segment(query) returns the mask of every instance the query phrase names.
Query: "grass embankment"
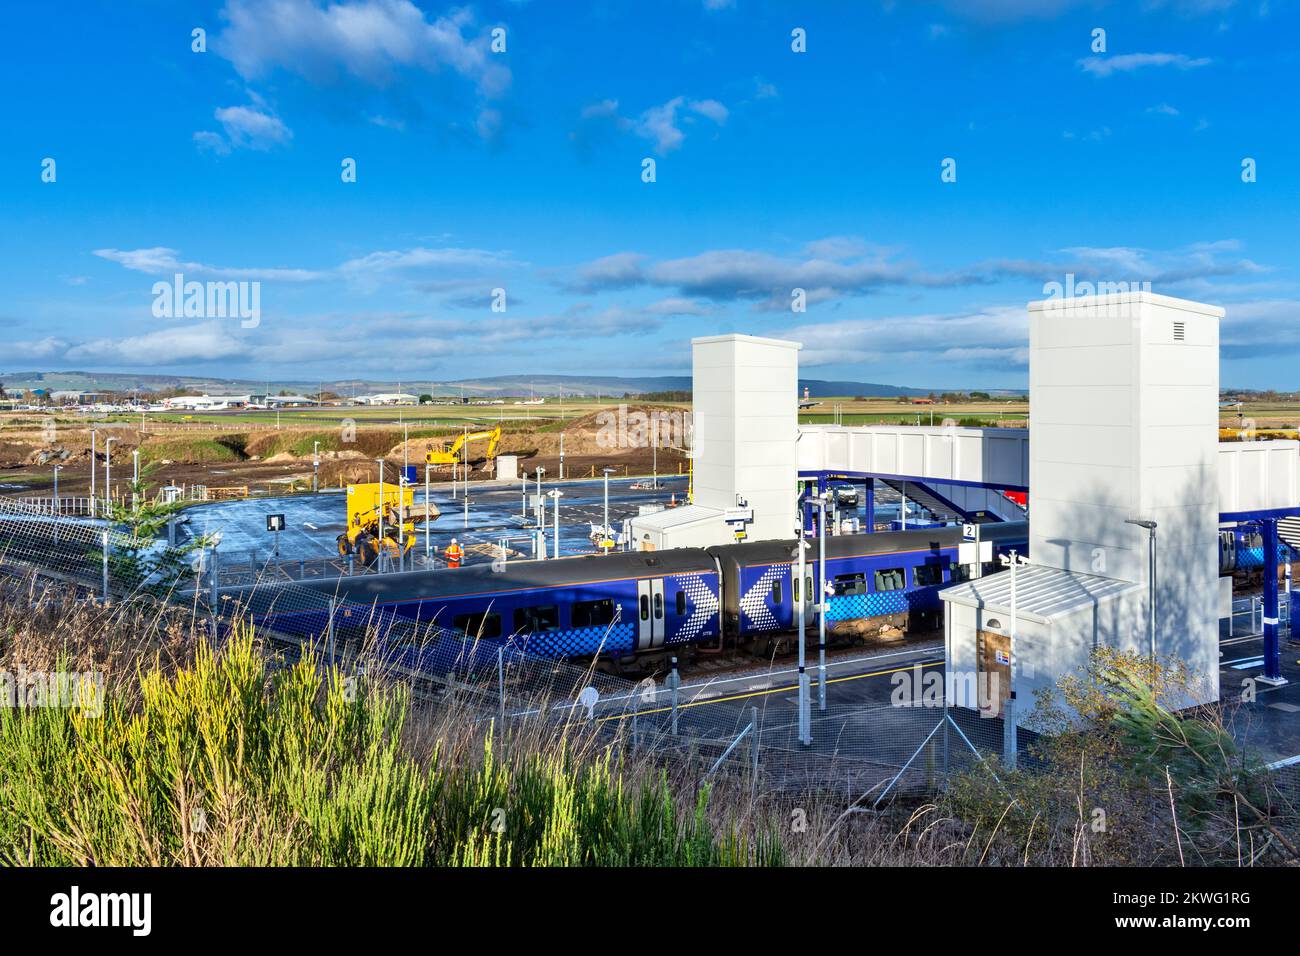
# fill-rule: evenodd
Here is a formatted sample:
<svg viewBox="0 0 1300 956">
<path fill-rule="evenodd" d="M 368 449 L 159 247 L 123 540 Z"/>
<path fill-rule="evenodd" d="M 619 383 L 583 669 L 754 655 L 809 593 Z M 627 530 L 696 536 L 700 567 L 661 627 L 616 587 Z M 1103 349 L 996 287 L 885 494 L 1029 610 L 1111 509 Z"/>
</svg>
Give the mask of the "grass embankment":
<svg viewBox="0 0 1300 956">
<path fill-rule="evenodd" d="M 217 438 L 187 437 L 148 441 L 139 448 L 142 463 L 170 461 L 189 464 L 199 463 L 235 462 L 244 460 L 242 437 L 225 436 Z"/>
<path fill-rule="evenodd" d="M 494 728 L 480 708 L 453 694 L 434 705 L 416 706 L 405 687 L 380 676 L 358 682 L 308 660 L 286 667 L 244 633 L 215 654 L 206 648 L 202 616 L 143 604 L 106 608 L 70 602 L 53 588 L 17 592 L 0 578 L 0 671 L 93 671 L 105 674 L 103 708 L 0 706 L 0 864 L 21 865 L 695 865 L 1024 865 L 1290 865 L 1300 858 L 1300 813 L 1274 779 L 1237 748 L 1213 713 L 1172 714 L 1161 704 L 1142 660 L 1100 655 L 1089 672 L 1061 685 L 1065 702 L 1089 720 L 1086 733 L 1047 707 L 1041 715 L 1045 735 L 1019 771 L 975 769 L 954 779 L 949 792 L 930 801 L 903 798 L 869 814 L 874 792 L 846 798 L 842 782 L 750 797 L 748 780 L 720 777 L 712 790 L 686 762 L 633 750 L 584 721 L 564 725 L 541 715 Z"/>
</svg>

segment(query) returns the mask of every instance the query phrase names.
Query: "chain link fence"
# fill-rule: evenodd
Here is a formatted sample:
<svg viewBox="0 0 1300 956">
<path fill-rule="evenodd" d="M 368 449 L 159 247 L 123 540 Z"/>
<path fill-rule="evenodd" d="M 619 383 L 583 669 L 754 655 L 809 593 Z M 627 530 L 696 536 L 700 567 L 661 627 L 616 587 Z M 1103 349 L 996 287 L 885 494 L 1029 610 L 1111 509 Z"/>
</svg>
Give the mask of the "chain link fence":
<svg viewBox="0 0 1300 956">
<path fill-rule="evenodd" d="M 728 695 L 707 684 L 683 684 L 674 670 L 667 680 L 633 680 L 585 666 L 529 655 L 520 640 L 485 641 L 434 621 L 415 621 L 388 608 L 343 600 L 320 586 L 248 569 L 248 578 L 234 587 L 223 581 L 213 548 L 201 540 L 177 549 L 93 519 L 55 514 L 38 506 L 0 497 L 0 573 L 35 575 L 61 583 L 83 599 L 101 601 L 151 600 L 181 604 L 200 616 L 214 641 L 249 625 L 292 659 L 307 653 L 350 674 L 382 674 L 407 682 L 422 702 L 435 707 L 453 693 L 475 720 L 581 722 L 624 747 L 684 763 L 704 778 L 722 774 L 744 779 L 753 792 L 842 791 L 847 799 L 873 801 L 894 792 L 934 792 L 951 773 L 983 765 L 996 774 L 1004 745 L 1002 721 L 964 710 L 849 701 L 832 692 L 825 712 L 813 708 L 809 743 L 800 742 L 794 685 L 754 688 Z"/>
</svg>

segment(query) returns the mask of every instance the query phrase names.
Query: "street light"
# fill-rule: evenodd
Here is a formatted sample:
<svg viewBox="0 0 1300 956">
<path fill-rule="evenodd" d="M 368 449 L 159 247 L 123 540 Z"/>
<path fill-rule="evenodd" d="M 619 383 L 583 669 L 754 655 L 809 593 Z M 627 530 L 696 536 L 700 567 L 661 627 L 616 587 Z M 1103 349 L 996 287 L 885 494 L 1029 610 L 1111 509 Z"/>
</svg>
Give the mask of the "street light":
<svg viewBox="0 0 1300 956">
<path fill-rule="evenodd" d="M 96 517 L 96 443 L 97 429 L 90 429 L 91 441 L 90 478 L 90 504 L 89 509 L 91 518 Z"/>
<path fill-rule="evenodd" d="M 313 493 L 317 493 L 319 489 L 318 482 L 318 473 L 320 461 L 319 454 L 319 446 L 320 442 L 317 440 L 313 440 L 313 470 L 312 489 Z"/>
<path fill-rule="evenodd" d="M 1003 718 L 1004 744 L 1004 760 L 1009 768 L 1014 769 L 1017 761 L 1017 725 L 1015 712 L 1016 696 L 1015 684 L 1016 662 L 1016 642 L 1018 618 L 1016 572 L 1017 568 L 1031 563 L 1026 556 L 1018 554 L 1017 549 L 1009 549 L 1008 554 L 999 555 L 1000 564 L 1010 569 L 1010 608 L 1009 647 L 1009 693 Z"/>
<path fill-rule="evenodd" d="M 117 440 L 115 436 L 107 436 L 105 442 L 105 492 L 106 498 L 111 498 L 111 443 Z"/>
<path fill-rule="evenodd" d="M 429 565 L 431 561 L 431 538 L 430 515 L 430 471 L 431 465 L 426 462 L 425 471 L 425 543 L 426 565 Z"/>
<path fill-rule="evenodd" d="M 137 510 L 141 502 L 140 487 L 139 457 L 140 453 L 139 448 L 133 450 L 133 473 L 132 492 L 133 508 Z"/>
<path fill-rule="evenodd" d="M 559 499 L 563 496 L 564 492 L 556 488 L 546 494 L 554 500 L 554 534 L 553 557 L 557 560 L 560 556 L 560 528 L 559 505 Z"/>
<path fill-rule="evenodd" d="M 826 611 L 828 607 L 826 591 L 825 566 L 826 556 L 826 528 L 827 508 L 829 493 L 825 492 L 813 499 L 818 508 L 818 526 L 819 548 L 817 592 L 817 603 L 814 608 L 818 613 L 819 639 L 818 650 L 819 654 L 818 677 L 819 694 L 818 699 L 819 711 L 827 710 L 826 632 Z"/>
<path fill-rule="evenodd" d="M 538 506 L 538 528 L 544 529 L 545 520 L 543 503 L 541 502 L 542 488 L 542 477 L 546 470 L 544 467 L 538 466 L 536 471 Z"/>
<path fill-rule="evenodd" d="M 384 569 L 384 499 L 385 495 L 384 476 L 384 458 L 377 458 L 379 483 L 378 514 L 377 566 L 378 573 L 382 573 Z"/>
<path fill-rule="evenodd" d="M 609 522 L 609 475 L 615 471 L 614 468 L 607 466 L 603 468 L 604 484 L 604 500 L 603 521 L 602 536 L 604 540 L 611 540 L 611 536 Z"/>
<path fill-rule="evenodd" d="M 1151 677 L 1153 689 L 1156 684 L 1156 582 L 1157 566 L 1156 537 L 1157 521 L 1146 519 L 1125 519 L 1125 523 L 1144 528 L 1148 531 L 1149 573 L 1149 612 L 1148 629 L 1149 651 L 1151 663 Z"/>
<path fill-rule="evenodd" d="M 806 564 L 806 551 L 812 546 L 801 537 L 792 556 L 797 558 L 797 578 L 792 589 L 792 596 L 797 606 L 798 650 L 798 734 L 800 742 L 806 746 L 811 745 L 809 678 L 806 669 L 805 589 L 804 584 Z"/>
</svg>

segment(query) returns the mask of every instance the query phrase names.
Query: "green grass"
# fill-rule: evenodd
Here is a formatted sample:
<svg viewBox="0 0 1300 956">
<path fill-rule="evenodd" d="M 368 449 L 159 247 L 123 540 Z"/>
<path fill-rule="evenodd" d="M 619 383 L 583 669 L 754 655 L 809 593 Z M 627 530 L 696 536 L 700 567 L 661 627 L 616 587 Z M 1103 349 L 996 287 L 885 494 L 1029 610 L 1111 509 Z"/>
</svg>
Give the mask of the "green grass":
<svg viewBox="0 0 1300 956">
<path fill-rule="evenodd" d="M 234 441 L 229 438 L 218 438 L 181 437 L 148 442 L 140 448 L 141 461 L 146 463 L 166 460 L 189 463 L 228 462 L 239 461 L 244 458 L 239 441 Z"/>
<path fill-rule="evenodd" d="M 0 708 L 0 864 L 130 866 L 225 864 L 252 865 L 660 865 L 779 864 L 784 860 L 774 838 L 716 831 L 709 818 L 708 789 L 700 790 L 694 805 L 682 805 L 663 774 L 629 775 L 615 751 L 586 748 L 561 732 L 504 760 L 491 733 L 474 745 L 416 744 L 410 700 L 401 687 L 356 684 L 307 660 L 272 673 L 247 634 L 234 639 L 219 653 L 200 648 L 191 664 L 169 675 L 156 669 L 144 670 L 134 705 L 110 692 L 99 716 L 73 708 Z"/>
</svg>

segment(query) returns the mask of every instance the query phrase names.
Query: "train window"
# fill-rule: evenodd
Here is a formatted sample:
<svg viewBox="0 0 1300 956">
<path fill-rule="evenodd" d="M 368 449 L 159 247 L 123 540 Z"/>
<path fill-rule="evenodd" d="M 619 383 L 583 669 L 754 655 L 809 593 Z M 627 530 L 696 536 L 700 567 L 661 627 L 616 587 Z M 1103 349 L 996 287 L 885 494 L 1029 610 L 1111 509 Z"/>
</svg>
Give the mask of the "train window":
<svg viewBox="0 0 1300 956">
<path fill-rule="evenodd" d="M 514 628 L 516 632 L 523 632 L 534 633 L 558 630 L 560 625 L 559 620 L 559 610 L 556 605 L 549 606 L 518 608 L 514 611 Z"/>
<path fill-rule="evenodd" d="M 500 614 L 495 612 L 480 612 L 468 614 L 456 615 L 453 619 L 453 625 L 456 630 L 464 633 L 470 638 L 494 639 L 501 637 L 501 621 Z"/>
<path fill-rule="evenodd" d="M 956 564 L 952 566 L 951 575 L 952 582 L 963 582 L 973 579 L 973 566 L 964 564 Z"/>
<path fill-rule="evenodd" d="M 574 602 L 571 606 L 570 615 L 572 627 L 587 627 L 606 626 L 614 621 L 615 611 L 615 602 L 611 599 L 595 600 Z"/>
<path fill-rule="evenodd" d="M 662 592 L 656 591 L 654 595 L 654 615 L 656 620 L 662 619 L 664 615 L 664 602 Z"/>
<path fill-rule="evenodd" d="M 682 590 L 676 591 L 676 613 L 679 617 L 685 615 L 687 611 L 687 600 L 686 593 Z"/>
<path fill-rule="evenodd" d="M 936 564 L 923 564 L 914 567 L 913 573 L 915 585 L 919 587 L 937 585 L 943 582 L 943 566 Z"/>
<path fill-rule="evenodd" d="M 905 590 L 905 572 L 903 568 L 892 568 L 890 569 L 878 570 L 874 572 L 874 591 L 880 591 Z"/>
<path fill-rule="evenodd" d="M 640 618 L 643 622 L 649 620 L 649 599 L 648 595 L 642 594 L 639 599 L 640 613 Z"/>
<path fill-rule="evenodd" d="M 833 583 L 834 594 L 838 596 L 847 595 L 859 595 L 867 593 L 867 587 L 865 575 L 861 573 L 840 575 L 834 576 Z"/>
<path fill-rule="evenodd" d="M 772 603 L 778 605 L 782 603 L 782 591 L 781 582 L 779 579 L 772 582 L 771 597 Z"/>
</svg>

